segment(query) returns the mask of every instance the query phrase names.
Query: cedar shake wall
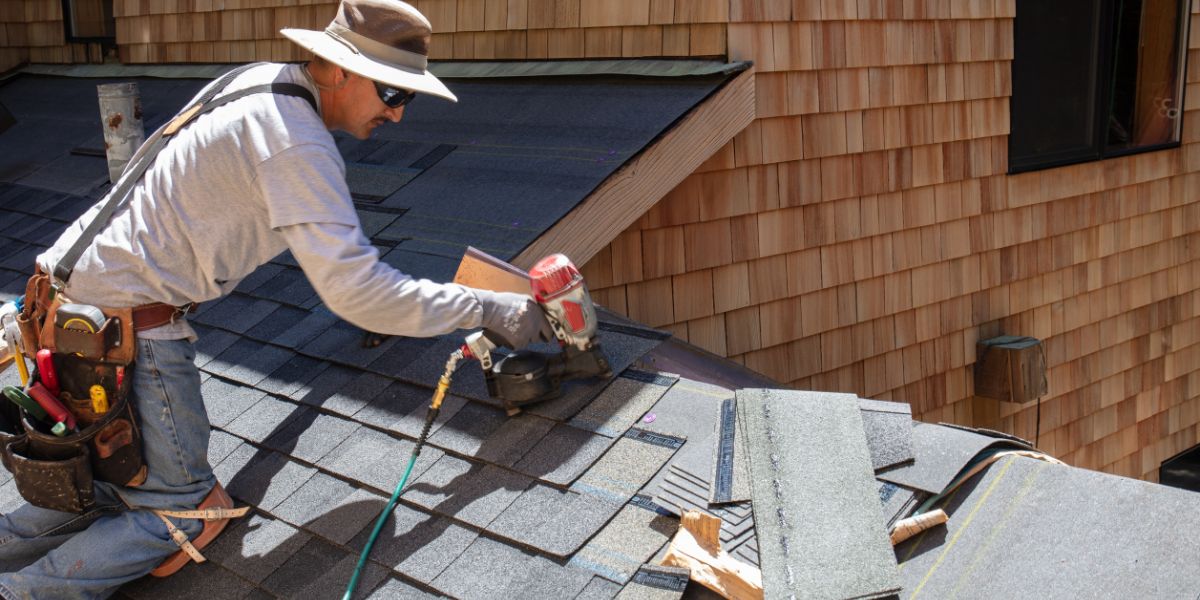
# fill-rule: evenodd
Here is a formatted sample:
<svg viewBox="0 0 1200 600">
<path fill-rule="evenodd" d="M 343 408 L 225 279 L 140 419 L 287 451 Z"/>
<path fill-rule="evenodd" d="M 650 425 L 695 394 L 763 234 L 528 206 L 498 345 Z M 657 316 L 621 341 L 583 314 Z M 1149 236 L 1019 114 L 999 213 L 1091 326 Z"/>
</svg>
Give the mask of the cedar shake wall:
<svg viewBox="0 0 1200 600">
<path fill-rule="evenodd" d="M 431 58 L 462 60 L 519 60 L 659 56 L 723 56 L 726 52 L 726 24 L 729 14 L 728 0 L 417 0 L 410 2 L 431 20 L 435 33 L 431 46 Z M 130 63 L 177 62 L 233 62 L 259 60 L 302 60 L 307 54 L 277 33 L 283 27 L 323 28 L 330 20 L 338 3 L 286 0 L 114 0 L 121 60 Z"/>
<path fill-rule="evenodd" d="M 434 23 L 434 59 L 552 59 L 669 56 L 722 56 L 756 62 L 757 120 L 584 266 L 589 283 L 601 303 L 798 388 L 846 391 L 868 397 L 909 402 L 918 418 L 991 427 L 1033 438 L 1036 404 L 1012 405 L 972 397 L 976 340 L 1002 334 L 1037 336 L 1045 342 L 1050 390 L 1042 401 L 1040 446 L 1074 465 L 1154 480 L 1161 461 L 1196 444 L 1200 410 L 1200 113 L 1200 38 L 1193 6 L 1182 148 L 1012 176 L 1006 175 L 1015 0 L 428 0 L 413 2 Z M 115 0 L 120 58 L 127 63 L 298 60 L 305 56 L 276 32 L 281 26 L 324 27 L 337 3 L 284 0 Z"/>
<path fill-rule="evenodd" d="M 2 0 L 0 4 L 0 74 L 24 63 L 75 63 L 98 62 L 102 60 L 101 50 L 99 44 L 67 43 L 65 38 L 61 0 Z"/>
<path fill-rule="evenodd" d="M 1006 175 L 1015 0 L 734 2 L 727 34 L 728 58 L 755 61 L 758 120 L 587 264 L 584 272 L 599 302 L 797 388 L 848 392 L 911 403 L 916 418 L 996 428 L 1034 439 L 1037 404 L 1016 405 L 972 397 L 975 341 L 1001 334 L 1028 335 L 1044 340 L 1050 388 L 1041 405 L 1040 447 L 1072 464 L 1154 480 L 1161 461 L 1196 444 L 1200 409 L 1200 291 L 1200 113 L 1200 90 L 1188 89 L 1182 148 L 1012 176 Z M 1187 81 L 1200 82 L 1200 56 L 1192 49 Z M 1189 48 L 1200 48 L 1198 33 L 1193 26 Z"/>
</svg>

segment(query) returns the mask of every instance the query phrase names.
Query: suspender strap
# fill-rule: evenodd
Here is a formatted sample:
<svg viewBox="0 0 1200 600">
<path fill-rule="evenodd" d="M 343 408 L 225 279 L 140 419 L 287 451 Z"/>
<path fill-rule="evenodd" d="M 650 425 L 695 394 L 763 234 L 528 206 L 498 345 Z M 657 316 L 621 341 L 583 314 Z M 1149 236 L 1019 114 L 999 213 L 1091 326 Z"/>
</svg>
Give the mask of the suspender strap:
<svg viewBox="0 0 1200 600">
<path fill-rule="evenodd" d="M 125 203 L 133 188 L 159 153 L 178 131 L 199 116 L 228 103 L 253 94 L 270 93 L 304 98 L 317 111 L 317 103 L 309 90 L 301 85 L 289 83 L 277 83 L 254 86 L 218 97 L 217 93 L 224 89 L 232 79 L 258 63 L 239 67 L 225 74 L 200 97 L 197 102 L 181 112 L 153 135 L 145 144 L 146 150 L 124 174 L 108 195 L 102 208 L 56 265 L 53 274 L 54 280 L 59 287 L 65 287 L 80 256 L 107 224 L 116 209 Z"/>
</svg>

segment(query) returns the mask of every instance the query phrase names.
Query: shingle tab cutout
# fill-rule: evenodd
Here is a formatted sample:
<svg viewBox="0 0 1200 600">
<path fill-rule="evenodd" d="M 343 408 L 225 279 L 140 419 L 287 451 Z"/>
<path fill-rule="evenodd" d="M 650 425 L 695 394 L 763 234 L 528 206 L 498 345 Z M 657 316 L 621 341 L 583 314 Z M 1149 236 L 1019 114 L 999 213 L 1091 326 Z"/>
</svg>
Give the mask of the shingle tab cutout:
<svg viewBox="0 0 1200 600">
<path fill-rule="evenodd" d="M 914 422 L 912 433 L 915 462 L 879 474 L 879 479 L 934 494 L 940 493 L 953 479 L 956 474 L 981 451 L 990 447 L 1028 448 L 1015 441 L 995 438 L 958 429 Z"/>
<path fill-rule="evenodd" d="M 750 455 L 755 520 L 766 599 L 798 597 L 847 598 L 880 597 L 898 592 L 900 587 L 894 556 L 884 523 L 858 405 L 854 400 L 829 394 L 760 389 L 738 391 L 739 421 L 743 419 Z"/>
</svg>

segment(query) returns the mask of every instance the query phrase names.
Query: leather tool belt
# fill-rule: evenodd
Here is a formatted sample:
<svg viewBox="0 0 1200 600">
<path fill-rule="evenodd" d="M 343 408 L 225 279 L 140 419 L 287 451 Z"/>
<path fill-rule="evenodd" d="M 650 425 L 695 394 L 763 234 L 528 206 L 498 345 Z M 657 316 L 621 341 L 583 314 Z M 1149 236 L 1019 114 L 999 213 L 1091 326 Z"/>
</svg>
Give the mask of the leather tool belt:
<svg viewBox="0 0 1200 600">
<path fill-rule="evenodd" d="M 9 402 L 0 403 L 0 460 L 13 474 L 18 491 L 30 504 L 49 509 L 82 514 L 95 507 L 94 480 L 132 487 L 141 485 L 147 476 L 139 424 L 130 393 L 136 348 L 133 309 L 100 309 L 106 319 L 96 332 L 63 329 L 54 325 L 56 309 L 68 301 L 54 292 L 47 276 L 39 271 L 28 281 L 23 309 L 16 317 L 22 333 L 24 352 L 32 358 L 40 350 L 49 350 L 55 376 L 56 399 L 73 415 L 78 428 L 63 435 L 55 435 L 45 422 Z M 47 379 L 33 370 L 27 388 L 48 383 Z M 102 404 L 94 401 L 98 385 L 105 400 Z M 73 352 L 59 352 L 60 347 L 70 347 Z"/>
<path fill-rule="evenodd" d="M 176 306 L 164 303 L 153 303 L 132 308 L 133 331 L 143 331 L 171 323 L 182 318 L 187 314 L 195 311 L 195 303 L 182 306 Z"/>
</svg>

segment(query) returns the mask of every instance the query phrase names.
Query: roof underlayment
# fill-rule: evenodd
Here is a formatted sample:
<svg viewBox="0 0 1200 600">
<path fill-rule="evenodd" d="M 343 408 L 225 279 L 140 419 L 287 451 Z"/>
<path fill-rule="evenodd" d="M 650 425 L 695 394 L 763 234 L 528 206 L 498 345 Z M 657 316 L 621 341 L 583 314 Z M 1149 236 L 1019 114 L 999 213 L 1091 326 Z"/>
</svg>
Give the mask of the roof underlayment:
<svg viewBox="0 0 1200 600">
<path fill-rule="evenodd" d="M 759 389 L 765 383 L 722 359 L 684 348 L 664 334 L 604 312 L 600 337 L 616 376 L 610 380 L 574 382 L 559 398 L 509 418 L 486 393 L 477 367 L 462 365 L 408 489 L 383 530 L 360 586 L 360 598 L 668 598 L 705 596 L 694 583 L 684 589 L 678 571 L 653 567 L 688 507 L 722 518 L 720 540 L 733 557 L 762 567 L 768 597 L 898 595 L 940 597 L 1197 596 L 1200 581 L 1200 495 L 1021 457 L 1003 458 L 947 497 L 950 522 L 889 550 L 886 528 L 950 484 L 981 450 L 1023 444 L 978 432 L 913 422 L 908 407 L 846 395 Z M 433 339 L 388 338 L 379 348 L 361 348 L 362 333 L 325 310 L 294 262 L 285 255 L 257 270 L 227 299 L 207 304 L 194 318 L 204 401 L 213 426 L 209 460 L 237 502 L 255 507 L 204 552 L 211 559 L 164 580 L 145 578 L 122 587 L 120 597 L 140 598 L 336 597 L 341 594 L 377 514 L 400 477 L 443 362 L 462 334 Z M 448 280 L 467 243 L 510 257 L 719 84 L 722 76 L 668 79 L 581 77 L 455 81 L 459 106 L 418 99 L 401 126 L 387 126 L 369 141 L 340 140 L 365 228 L 388 262 L 416 275 Z M 37 253 L 107 189 L 92 80 L 19 76 L 0 87 L 0 100 L 17 116 L 17 126 L 0 136 L 0 293 L 17 295 Z M 164 121 L 203 81 L 141 79 L 148 129 Z M 22 503 L 8 474 L 0 471 L 0 513 Z M 17 378 L 11 368 L 0 374 L 4 384 Z"/>
</svg>

